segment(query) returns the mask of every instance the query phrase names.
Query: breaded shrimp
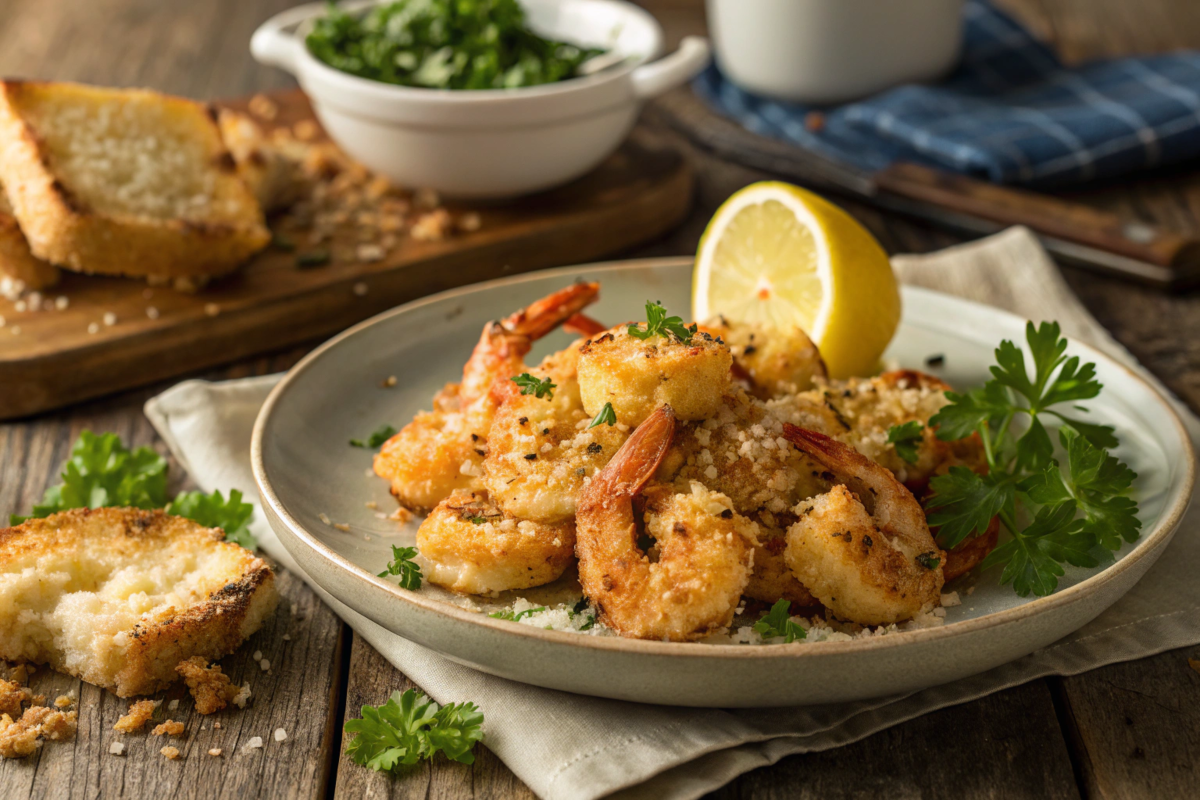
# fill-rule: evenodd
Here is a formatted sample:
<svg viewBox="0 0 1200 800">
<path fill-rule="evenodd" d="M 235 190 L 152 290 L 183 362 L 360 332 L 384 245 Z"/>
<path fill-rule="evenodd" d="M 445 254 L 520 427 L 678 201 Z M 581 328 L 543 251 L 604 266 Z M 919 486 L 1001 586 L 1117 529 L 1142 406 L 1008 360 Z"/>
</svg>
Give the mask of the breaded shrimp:
<svg viewBox="0 0 1200 800">
<path fill-rule="evenodd" d="M 722 316 L 700 326 L 701 330 L 722 338 L 730 347 L 735 367 L 735 376 L 744 376 L 756 396 L 767 399 L 795 393 L 813 388 L 815 382 L 828 379 L 826 367 L 816 346 L 804 331 L 797 326 L 782 330 L 746 323 L 731 323 Z"/>
<path fill-rule="evenodd" d="M 594 418 L 607 404 L 611 404 L 618 422 L 634 427 L 639 426 L 658 406 L 670 404 L 679 420 L 703 420 L 715 413 L 729 389 L 732 358 L 728 347 L 706 333 L 695 333 L 687 344 L 671 336 L 653 336 L 647 339 L 639 339 L 629 334 L 627 325 L 621 325 L 589 340 L 581 349 L 578 369 L 581 397 L 585 411 Z"/>
<path fill-rule="evenodd" d="M 785 438 L 827 468 L 841 482 L 829 491 L 796 505 L 797 522 L 788 530 L 785 557 L 795 576 L 836 616 L 867 626 L 900 622 L 940 603 L 945 555 L 937 548 L 920 505 L 890 471 L 851 448 L 819 433 L 785 425 Z"/>
<path fill-rule="evenodd" d="M 792 613 L 796 613 L 799 608 L 816 607 L 822 605 L 795 576 L 785 558 L 787 542 L 786 531 L 766 528 L 760 525 L 759 544 L 754 548 L 753 561 L 753 573 L 743 593 L 745 597 L 771 604 L 783 599 L 791 603 Z"/>
<path fill-rule="evenodd" d="M 627 637 L 680 641 L 697 640 L 729 626 L 752 569 L 752 554 L 759 526 L 734 512 L 729 499 L 694 482 L 686 494 L 662 485 L 642 490 L 654 474 L 670 444 L 676 420 L 670 405 L 660 406 L 641 424 L 605 468 L 594 477 L 580 495 L 577 519 L 577 550 L 580 580 L 587 597 L 605 623 Z M 633 499 L 644 494 L 646 533 L 656 540 L 650 555 L 639 549 Z"/>
<path fill-rule="evenodd" d="M 458 490 L 444 500 L 429 514 L 416 533 L 419 553 L 431 565 L 425 576 L 428 582 L 460 593 L 480 594 L 539 586 L 556 580 L 572 561 L 575 538 L 574 524 L 570 521 L 549 525 L 517 519 L 504 513 L 487 499 L 487 494 Z"/>
<path fill-rule="evenodd" d="M 493 383 L 506 380 L 524 370 L 524 359 L 534 342 L 598 298 L 598 283 L 577 283 L 538 301 L 502 321 L 488 323 L 463 370 L 463 382 L 446 386 L 434 399 L 435 411 L 418 413 L 413 421 L 384 444 L 374 460 L 375 473 L 391 481 L 391 491 L 403 506 L 420 510 L 432 508 L 456 489 L 480 489 L 488 435 L 496 408 L 506 394 L 492 395 Z"/>
<path fill-rule="evenodd" d="M 767 406 L 780 418 L 800 427 L 820 432 L 850 446 L 893 472 L 899 480 L 918 495 L 923 494 L 933 476 L 944 472 L 953 464 L 981 470 L 984 461 L 982 444 L 976 435 L 957 442 L 943 442 L 928 425 L 929 419 L 948 402 L 943 394 L 951 388 L 938 378 L 911 370 L 897 370 L 872 378 L 830 382 L 807 392 L 770 401 Z M 916 420 L 926 426 L 917 447 L 917 461 L 911 464 L 900 457 L 887 439 L 889 428 Z M 814 410 L 822 407 L 829 413 L 814 416 Z"/>
</svg>

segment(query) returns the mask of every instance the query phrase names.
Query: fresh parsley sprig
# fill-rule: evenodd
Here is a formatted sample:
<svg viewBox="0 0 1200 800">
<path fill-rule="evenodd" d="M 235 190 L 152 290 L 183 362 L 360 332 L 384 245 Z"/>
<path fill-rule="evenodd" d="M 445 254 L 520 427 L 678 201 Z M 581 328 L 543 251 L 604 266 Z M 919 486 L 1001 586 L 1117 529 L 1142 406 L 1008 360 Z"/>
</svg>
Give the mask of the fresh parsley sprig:
<svg viewBox="0 0 1200 800">
<path fill-rule="evenodd" d="M 231 491 L 227 501 L 218 490 L 209 495 L 198 491 L 182 493 L 169 502 L 167 490 L 168 460 L 146 445 L 130 451 L 116 433 L 97 434 L 84 429 L 73 445 L 71 455 L 64 464 L 60 476 L 63 483 L 47 488 L 41 502 L 34 505 L 29 515 L 11 514 L 9 524 L 16 525 L 30 518 L 43 518 L 59 512 L 78 508 L 131 507 L 149 510 L 165 508 L 168 513 L 187 518 L 205 526 L 224 529 L 227 539 L 249 549 L 258 546 L 247 528 L 253 514 L 253 506 L 242 501 L 242 494 L 236 490 Z"/>
<path fill-rule="evenodd" d="M 522 395 L 533 395 L 539 399 L 545 398 L 553 400 L 553 390 L 558 386 L 549 377 L 540 379 L 527 372 L 510 379 L 520 387 Z"/>
<path fill-rule="evenodd" d="M 887 442 L 892 444 L 897 454 L 906 462 L 912 464 L 916 463 L 918 459 L 918 446 L 923 440 L 923 431 L 925 426 L 919 420 L 914 420 L 898 425 L 892 426 L 888 431 Z"/>
<path fill-rule="evenodd" d="M 806 638 L 806 630 L 800 625 L 792 621 L 788 612 L 790 605 L 790 601 L 781 599 L 774 604 L 768 613 L 753 625 L 753 629 L 764 639 L 784 638 L 786 644 Z"/>
<path fill-rule="evenodd" d="M 431 759 L 439 750 L 452 760 L 467 764 L 474 762 L 473 746 L 484 737 L 482 727 L 484 716 L 473 703 L 439 705 L 425 695 L 410 689 L 402 693 L 394 691 L 387 702 L 380 706 L 362 706 L 360 719 L 347 720 L 343 731 L 357 735 L 346 745 L 346 752 L 355 763 L 377 771 L 396 771 L 400 766 L 412 765 L 423 759 Z"/>
<path fill-rule="evenodd" d="M 602 424 L 606 424 L 611 427 L 616 424 L 617 420 L 613 407 L 611 403 L 606 403 L 602 409 L 596 415 L 588 426 L 588 430 Z"/>
<path fill-rule="evenodd" d="M 659 301 L 649 302 L 645 304 L 647 320 L 644 330 L 639 323 L 630 323 L 627 327 L 629 335 L 641 340 L 645 340 L 655 337 L 673 338 L 685 344 L 690 343 L 693 335 L 697 333 L 698 329 L 697 325 L 685 326 L 681 317 L 677 316 L 668 316 L 665 308 Z"/>
<path fill-rule="evenodd" d="M 992 518 L 998 516 L 1011 538 L 988 555 L 982 566 L 1004 566 L 1000 581 L 1012 584 L 1019 596 L 1052 594 L 1064 572 L 1063 563 L 1089 568 L 1111 559 L 1110 551 L 1139 538 L 1141 525 L 1136 502 L 1127 496 L 1136 474 L 1107 451 L 1118 444 L 1114 429 L 1066 415 L 1064 405 L 1086 413 L 1077 402 L 1097 397 L 1103 387 L 1095 378 L 1095 365 L 1065 354 L 1067 343 L 1057 323 L 1027 324 L 1026 341 L 1034 369 L 1029 374 L 1025 352 L 1007 339 L 996 349 L 991 381 L 964 394 L 945 393 L 950 402 L 929 421 L 941 440 L 952 441 L 978 433 L 988 466 L 986 476 L 958 466 L 931 480 L 932 495 L 927 501 L 930 525 L 938 528 L 939 544 L 947 550 L 986 530 Z M 1058 427 L 1058 439 L 1066 461 L 1057 458 L 1047 424 Z"/>
<path fill-rule="evenodd" d="M 358 439 L 350 439 L 349 444 L 354 447 L 372 449 L 379 447 L 397 433 L 396 429 L 389 424 L 385 424 L 380 426 L 374 431 L 370 435 L 365 442 Z"/>
<path fill-rule="evenodd" d="M 253 516 L 253 504 L 243 502 L 243 494 L 237 490 L 231 490 L 227 501 L 219 490 L 209 494 L 197 491 L 181 493 L 170 504 L 166 509 L 167 513 L 188 518 L 204 526 L 224 529 L 227 541 L 231 541 L 248 549 L 255 549 L 256 543 L 248 528 L 249 523 Z"/>
<path fill-rule="evenodd" d="M 418 555 L 417 547 L 400 547 L 391 545 L 393 559 L 387 565 L 383 572 L 378 573 L 378 577 L 399 576 L 399 585 L 403 588 L 411 590 L 420 589 L 423 577 L 421 568 L 413 559 Z"/>
</svg>

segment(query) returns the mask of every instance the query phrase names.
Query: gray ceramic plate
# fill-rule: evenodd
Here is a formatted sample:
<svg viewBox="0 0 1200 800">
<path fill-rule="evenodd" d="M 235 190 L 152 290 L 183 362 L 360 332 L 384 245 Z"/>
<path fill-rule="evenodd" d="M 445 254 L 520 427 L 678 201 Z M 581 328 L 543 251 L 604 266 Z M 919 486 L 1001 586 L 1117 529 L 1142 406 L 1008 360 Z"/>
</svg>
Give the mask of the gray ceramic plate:
<svg viewBox="0 0 1200 800">
<path fill-rule="evenodd" d="M 669 259 L 574 267 L 499 280 L 451 291 L 402 306 L 349 329 L 303 359 L 270 395 L 257 421 L 252 442 L 253 465 L 268 520 L 297 562 L 327 591 L 380 625 L 466 665 L 509 679 L 578 693 L 662 704 L 733 707 L 825 703 L 889 695 L 919 689 L 978 673 L 1048 645 L 1090 621 L 1127 592 L 1159 556 L 1176 529 L 1191 496 L 1194 459 L 1181 421 L 1157 392 L 1118 363 L 1086 346 L 1072 342 L 1070 351 L 1096 363 L 1105 387 L 1101 402 L 1092 401 L 1092 418 L 1117 426 L 1123 443 L 1118 455 L 1138 472 L 1137 490 L 1144 527 L 1142 539 L 1118 553 L 1116 562 L 1103 570 L 1070 569 L 1052 597 L 1021 599 L 988 572 L 971 578 L 976 590 L 948 612 L 943 626 L 848 641 L 763 646 L 665 643 L 567 633 L 489 618 L 479 606 L 430 587 L 413 593 L 375 576 L 389 559 L 390 544 L 411 544 L 418 520 L 404 527 L 376 515 L 367 502 L 389 511 L 395 507 L 384 481 L 368 476 L 372 453 L 347 446 L 385 422 L 401 427 L 447 381 L 455 380 L 485 321 L 498 318 L 578 278 L 602 281 L 602 300 L 588 311 L 599 320 L 620 321 L 638 317 L 645 299 L 660 299 L 669 309 L 686 314 L 689 304 L 691 260 Z M 958 388 L 985 381 L 994 348 L 1003 337 L 1021 341 L 1024 321 L 1006 313 L 930 291 L 905 288 L 903 324 L 885 358 L 921 370 L 932 353 L 946 356 L 939 374 Z M 534 358 L 563 346 L 569 339 L 561 332 L 538 344 Z M 562 586 L 525 594 L 540 604 L 555 593 L 576 592 L 565 578 Z M 322 522 L 321 516 L 351 526 L 347 533 Z M 394 389 L 378 388 L 390 374 L 400 378 Z"/>
</svg>

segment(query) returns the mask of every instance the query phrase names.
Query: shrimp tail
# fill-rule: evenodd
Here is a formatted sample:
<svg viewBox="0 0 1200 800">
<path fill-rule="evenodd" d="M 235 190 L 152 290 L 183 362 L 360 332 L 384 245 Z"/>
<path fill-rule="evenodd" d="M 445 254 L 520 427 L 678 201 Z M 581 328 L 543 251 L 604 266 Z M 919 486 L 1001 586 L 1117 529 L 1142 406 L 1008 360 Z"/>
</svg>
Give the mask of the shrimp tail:
<svg viewBox="0 0 1200 800">
<path fill-rule="evenodd" d="M 596 474 L 580 498 L 580 507 L 588 506 L 605 505 L 614 500 L 627 500 L 637 495 L 656 472 L 669 449 L 673 438 L 676 419 L 671 406 L 663 404 L 643 421 L 621 447 L 603 470 Z"/>
<path fill-rule="evenodd" d="M 589 338 L 597 335 L 608 329 L 608 327 L 588 315 L 581 313 L 575 313 L 563 323 L 563 329 L 567 332 L 583 337 Z"/>
<path fill-rule="evenodd" d="M 579 282 L 551 294 L 512 314 L 501 323 L 506 330 L 535 340 L 545 335 L 576 315 L 598 298 L 600 286 L 598 282 Z"/>
</svg>

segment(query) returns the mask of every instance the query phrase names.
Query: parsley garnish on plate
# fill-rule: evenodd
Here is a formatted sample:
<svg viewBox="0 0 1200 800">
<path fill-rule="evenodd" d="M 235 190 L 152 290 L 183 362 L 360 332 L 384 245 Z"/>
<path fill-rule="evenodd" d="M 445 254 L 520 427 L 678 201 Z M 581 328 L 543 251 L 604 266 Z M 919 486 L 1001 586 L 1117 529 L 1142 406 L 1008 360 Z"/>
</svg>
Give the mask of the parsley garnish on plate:
<svg viewBox="0 0 1200 800">
<path fill-rule="evenodd" d="M 489 614 L 489 617 L 510 621 L 519 621 L 523 618 L 546 610 L 545 607 L 536 607 L 519 612 L 509 609 Z"/>
<path fill-rule="evenodd" d="M 410 689 L 402 693 L 394 691 L 386 703 L 380 706 L 362 706 L 360 719 L 348 720 L 344 726 L 344 732 L 356 734 L 348 743 L 345 751 L 355 763 L 377 771 L 394 771 L 400 766 L 416 764 L 421 759 L 431 759 L 439 750 L 452 760 L 467 764 L 474 762 L 473 746 L 484 737 L 482 727 L 484 716 L 473 703 L 439 705 L 425 695 Z"/>
<path fill-rule="evenodd" d="M 548 399 L 553 399 L 553 390 L 558 386 L 549 377 L 540 379 L 528 373 L 524 373 L 510 379 L 520 387 L 522 395 L 533 395 L 540 400 L 544 396 Z"/>
<path fill-rule="evenodd" d="M 383 572 L 378 573 L 378 577 L 399 576 L 399 585 L 403 588 L 411 590 L 419 589 L 422 582 L 422 572 L 420 566 L 412 560 L 418 555 L 417 547 L 400 547 L 391 545 L 393 559 L 387 565 Z"/>
<path fill-rule="evenodd" d="M 774 604 L 768 613 L 753 625 L 753 630 L 760 634 L 763 639 L 784 638 L 786 644 L 806 638 L 806 631 L 802 626 L 792 621 L 788 612 L 790 605 L 790 601 L 781 599 Z"/>
<path fill-rule="evenodd" d="M 227 501 L 218 490 L 210 494 L 197 491 L 182 493 L 176 497 L 166 509 L 167 513 L 188 518 L 204 526 L 220 528 L 225 531 L 226 539 L 249 549 L 256 547 L 256 543 L 248 529 L 248 524 L 253 515 L 253 506 L 243 501 L 241 491 L 231 490 Z"/>
<path fill-rule="evenodd" d="M 389 439 L 397 433 L 396 429 L 390 425 L 384 424 L 371 433 L 365 442 L 358 439 L 350 439 L 349 444 L 354 447 L 370 449 L 378 448 Z"/>
<path fill-rule="evenodd" d="M 169 503 L 167 492 L 168 460 L 146 445 L 130 451 L 118 435 L 111 433 L 97 434 L 84 429 L 74 444 L 60 475 L 63 483 L 47 488 L 41 503 L 35 504 L 29 516 L 11 515 L 10 524 L 15 525 L 31 518 L 43 518 L 59 512 L 78 508 L 133 507 L 149 510 L 165 508 L 167 513 L 188 518 L 204 526 L 222 528 L 226 534 L 226 539 L 249 549 L 255 549 L 257 544 L 247 528 L 253 514 L 253 505 L 243 502 L 240 491 L 232 490 L 227 501 L 219 491 L 208 494 L 197 491 L 182 493 Z"/>
<path fill-rule="evenodd" d="M 647 319 L 644 330 L 639 323 L 631 323 L 627 326 L 628 334 L 642 341 L 654 337 L 672 337 L 685 344 L 690 343 L 693 335 L 697 333 L 697 325 L 685 326 L 681 317 L 677 316 L 668 316 L 665 308 L 657 301 L 645 303 Z"/>
<path fill-rule="evenodd" d="M 589 430 L 599 425 L 604 424 L 611 426 L 615 425 L 617 420 L 614 410 L 611 403 L 606 403 L 602 409 L 596 415 L 588 426 Z"/>
<path fill-rule="evenodd" d="M 1107 451 L 1119 444 L 1112 428 L 1068 416 L 1065 407 L 1087 413 L 1077 402 L 1097 397 L 1103 387 L 1095 378 L 1095 365 L 1065 354 L 1067 343 L 1056 322 L 1026 325 L 1026 340 L 1034 369 L 1029 375 L 1024 351 L 1007 339 L 996 349 L 992 377 L 984 386 L 962 394 L 945 393 L 950 402 L 929 421 L 940 439 L 952 441 L 977 433 L 982 442 L 988 467 L 986 476 L 957 465 L 931 481 L 932 496 L 926 501 L 930 525 L 938 528 L 938 543 L 946 550 L 985 530 L 996 515 L 1012 538 L 989 553 L 982 567 L 1002 566 L 1001 583 L 1011 583 L 1019 596 L 1051 594 L 1064 572 L 1063 563 L 1091 568 L 1112 559 L 1110 551 L 1139 538 L 1141 525 L 1135 501 L 1127 497 L 1136 474 Z M 1066 461 L 1057 458 L 1047 424 L 1058 425 L 1057 437 Z"/>
<path fill-rule="evenodd" d="M 887 441 L 894 446 L 896 453 L 906 462 L 912 464 L 916 463 L 918 459 L 917 447 L 923 439 L 924 426 L 920 421 L 914 420 L 903 424 L 891 426 L 888 431 Z"/>
</svg>

